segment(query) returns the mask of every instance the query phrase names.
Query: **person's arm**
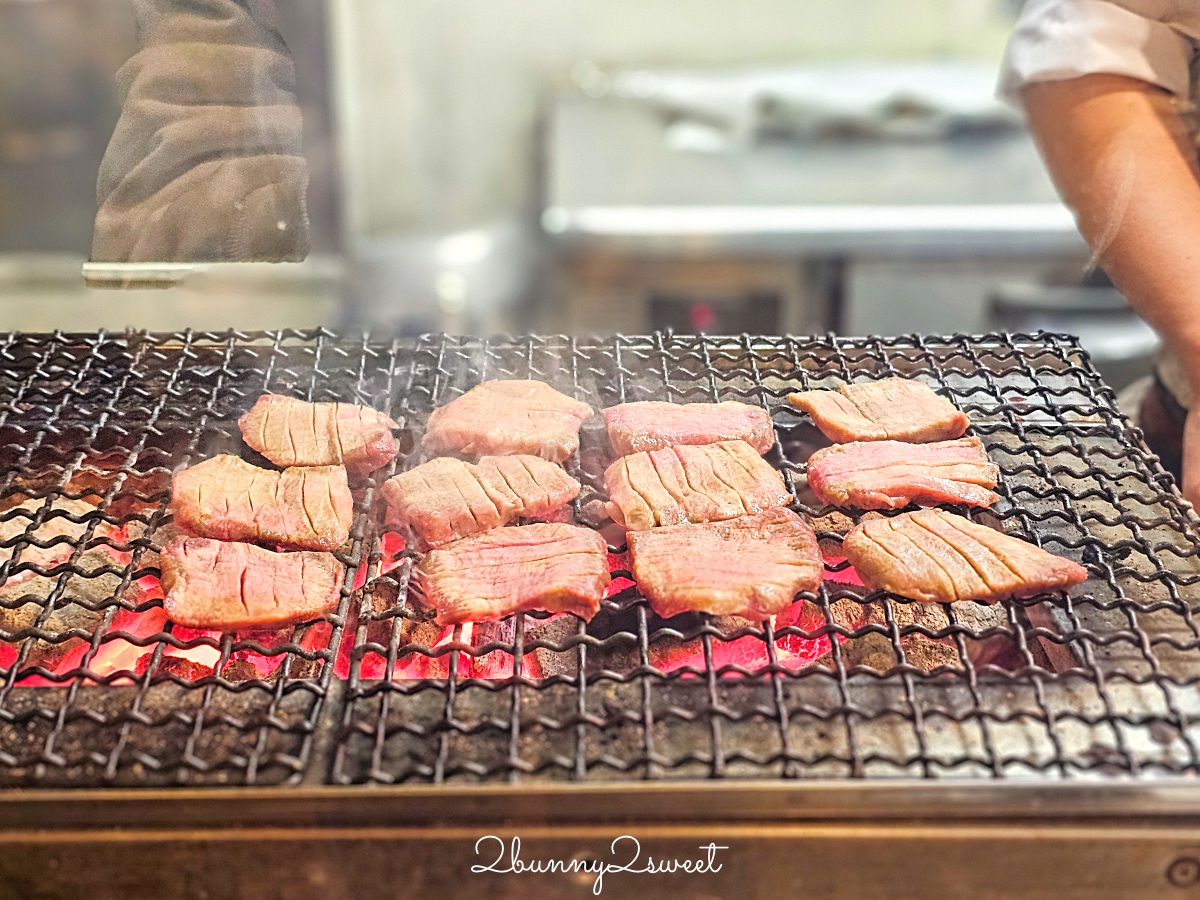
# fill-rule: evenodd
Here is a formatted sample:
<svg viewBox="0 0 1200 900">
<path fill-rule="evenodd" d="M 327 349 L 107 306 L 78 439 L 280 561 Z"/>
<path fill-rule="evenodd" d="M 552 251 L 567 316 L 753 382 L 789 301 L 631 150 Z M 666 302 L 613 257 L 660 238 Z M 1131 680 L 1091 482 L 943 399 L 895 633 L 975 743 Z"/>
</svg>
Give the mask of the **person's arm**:
<svg viewBox="0 0 1200 900">
<path fill-rule="evenodd" d="M 1195 396 L 1200 397 L 1200 176 L 1195 149 L 1168 93 L 1143 81 L 1116 75 L 1095 74 L 1059 81 L 1038 82 L 1022 89 L 1021 96 L 1030 126 L 1055 181 L 1096 258 L 1129 302 L 1155 329 L 1183 365 Z M 1184 448 L 1184 495 L 1200 507 L 1200 407 L 1197 402 L 1188 416 Z"/>
</svg>

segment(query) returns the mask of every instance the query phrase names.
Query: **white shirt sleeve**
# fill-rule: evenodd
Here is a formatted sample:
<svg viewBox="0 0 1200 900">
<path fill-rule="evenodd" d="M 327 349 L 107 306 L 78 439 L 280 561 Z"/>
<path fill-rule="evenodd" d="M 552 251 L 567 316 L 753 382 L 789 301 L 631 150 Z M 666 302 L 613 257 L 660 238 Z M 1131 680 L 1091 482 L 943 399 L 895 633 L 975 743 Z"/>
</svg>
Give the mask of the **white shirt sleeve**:
<svg viewBox="0 0 1200 900">
<path fill-rule="evenodd" d="M 1014 103 L 1021 88 L 1031 83 L 1061 80 L 1097 73 L 1124 75 L 1154 84 L 1184 99 L 1189 95 L 1192 41 L 1157 18 L 1134 11 L 1116 0 L 1027 0 L 1007 45 L 1000 76 L 999 94 Z"/>
</svg>

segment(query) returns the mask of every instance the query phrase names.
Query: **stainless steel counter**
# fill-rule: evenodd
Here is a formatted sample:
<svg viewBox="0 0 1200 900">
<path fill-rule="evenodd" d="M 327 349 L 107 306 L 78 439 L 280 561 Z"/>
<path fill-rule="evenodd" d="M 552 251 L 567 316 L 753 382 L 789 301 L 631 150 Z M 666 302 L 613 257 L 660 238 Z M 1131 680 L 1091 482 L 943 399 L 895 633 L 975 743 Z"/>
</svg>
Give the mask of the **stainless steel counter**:
<svg viewBox="0 0 1200 900">
<path fill-rule="evenodd" d="M 995 256 L 1045 259 L 1086 252 L 1069 211 L 1059 202 L 1029 136 L 1017 131 L 935 142 L 828 141 L 817 143 L 762 143 L 732 152 L 705 153 L 674 150 L 665 139 L 665 118 L 649 105 L 625 100 L 568 97 L 556 101 L 548 125 L 542 227 L 561 244 L 636 254 L 760 253 L 796 256 Z"/>
</svg>

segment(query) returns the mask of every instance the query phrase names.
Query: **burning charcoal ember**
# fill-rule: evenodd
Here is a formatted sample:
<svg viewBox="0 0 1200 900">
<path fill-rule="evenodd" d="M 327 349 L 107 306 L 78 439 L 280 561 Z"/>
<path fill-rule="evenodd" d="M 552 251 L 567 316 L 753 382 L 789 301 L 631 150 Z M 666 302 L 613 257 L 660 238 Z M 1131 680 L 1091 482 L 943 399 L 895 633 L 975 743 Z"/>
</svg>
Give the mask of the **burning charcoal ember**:
<svg viewBox="0 0 1200 900">
<path fill-rule="evenodd" d="M 0 630 L 12 636 L 20 631 L 37 627 L 50 634 L 61 635 L 76 630 L 91 636 L 102 624 L 108 607 L 114 603 L 122 583 L 122 576 L 102 570 L 114 567 L 114 560 L 108 548 L 96 547 L 82 552 L 74 564 L 78 572 L 73 571 L 57 576 L 40 576 L 35 573 L 19 573 L 30 577 L 11 577 L 0 589 Z M 62 641 L 52 641 L 40 638 L 33 640 L 26 665 L 53 668 L 73 651 L 88 643 L 88 639 L 76 636 Z M 65 577 L 65 585 L 53 609 L 39 627 L 37 622 L 44 612 L 50 597 Z"/>
<path fill-rule="evenodd" d="M 744 441 L 729 441 L 699 446 L 681 446 L 635 454 L 618 459 L 605 471 L 605 484 L 611 500 L 610 515 L 630 531 L 645 531 L 653 527 L 719 521 L 787 505 L 792 499 L 779 473 L 767 463 Z"/>
<path fill-rule="evenodd" d="M 492 455 L 528 454 L 561 464 L 578 449 L 580 425 L 593 413 L 589 406 L 558 392 L 545 383 L 531 380 L 499 380 L 485 382 L 430 413 L 422 445 L 432 452 L 452 452 L 473 457 Z"/>
<path fill-rule="evenodd" d="M 509 677 L 515 674 L 514 657 L 514 646 L 516 630 L 516 616 L 510 616 L 500 620 L 475 622 L 471 627 L 470 643 L 477 651 L 490 644 L 497 643 L 502 647 L 470 657 L 470 675 L 474 677 L 496 679 Z"/>
<path fill-rule="evenodd" d="M 916 443 L 954 439 L 962 435 L 970 424 L 968 417 L 922 382 L 894 377 L 872 382 L 843 385 L 839 391 L 817 390 L 790 394 L 788 398 L 792 404 L 811 415 L 815 424 L 829 439 L 841 443 L 860 441 L 896 440 Z"/>
<path fill-rule="evenodd" d="M 620 634 L 629 633 L 638 633 L 638 606 L 646 607 L 644 602 L 640 604 L 625 604 L 615 607 L 607 605 L 600 609 L 596 616 L 587 622 L 586 630 L 589 635 L 600 640 L 604 640 Z M 653 613 L 646 613 L 651 617 L 653 622 Z"/>
<path fill-rule="evenodd" d="M 588 620 L 594 616 L 610 579 L 607 563 L 607 548 L 601 536 L 588 529 L 559 524 L 538 524 L 497 529 L 469 537 L 427 554 L 416 570 L 416 579 L 428 604 L 436 610 L 439 625 L 496 619 L 523 610 L 541 609 L 553 612 L 569 612 Z"/>
<path fill-rule="evenodd" d="M 822 579 L 823 566 L 815 535 L 799 516 L 787 509 L 773 509 L 764 513 L 700 525 L 681 525 L 629 533 L 633 573 L 639 587 L 659 616 L 667 618 L 687 610 L 762 620 L 789 607 L 798 593 L 816 591 Z"/>
<path fill-rule="evenodd" d="M 1029 543 L 944 511 L 930 509 L 866 522 L 852 530 L 843 543 L 844 551 L 866 586 L 927 602 L 951 602 L 957 600 L 995 601 L 1011 597 L 1025 597 L 1079 583 L 1088 577 L 1087 571 L 1074 562 L 1053 555 Z"/>
<path fill-rule="evenodd" d="M 449 673 L 449 655 L 434 657 L 428 651 L 449 640 L 450 634 L 444 626 L 439 626 L 430 619 L 402 615 L 370 621 L 367 631 L 367 641 L 383 648 L 379 656 L 380 666 L 384 665 L 395 632 L 397 651 L 394 678 L 446 678 Z"/>
<path fill-rule="evenodd" d="M 819 549 L 826 559 L 840 559 L 844 557 L 844 552 L 842 548 L 842 540 L 847 533 L 855 527 L 855 521 L 846 514 L 836 510 L 831 510 L 823 515 L 809 519 L 811 526 L 818 538 Z"/>
<path fill-rule="evenodd" d="M 389 479 L 383 486 L 383 495 L 389 507 L 389 520 L 408 524 L 432 547 L 440 547 L 466 536 L 505 525 L 519 518 L 545 518 L 571 501 L 579 492 L 581 486 L 558 465 L 528 454 L 504 457 L 485 457 L 476 465 L 452 458 L 438 458 Z"/>
<path fill-rule="evenodd" d="M 364 615 L 368 616 L 366 641 L 384 649 L 378 655 L 379 672 L 373 677 L 382 677 L 387 653 L 395 631 L 398 651 L 394 677 L 398 679 L 410 677 L 446 678 L 449 673 L 449 656 L 432 657 L 415 650 L 404 651 L 405 647 L 434 648 L 448 633 L 446 627 L 434 623 L 431 610 L 405 608 L 396 615 L 387 614 L 398 609 L 400 602 L 400 585 L 393 577 L 383 576 L 368 583 L 354 599 L 361 597 L 366 600 Z"/>
<path fill-rule="evenodd" d="M 761 619 L 757 621 L 735 615 L 714 615 L 709 618 L 709 624 L 728 638 L 740 631 L 747 630 L 761 631 Z"/>
<path fill-rule="evenodd" d="M 566 676 L 571 678 L 579 674 L 579 652 L 576 646 L 570 644 L 572 638 L 579 634 L 579 620 L 565 615 L 557 615 L 546 619 L 537 619 L 527 616 L 525 620 L 524 644 L 527 649 L 527 657 L 531 654 L 536 662 L 540 677 Z M 536 640 L 552 646 L 566 648 L 560 651 L 542 647 L 528 650 L 529 646 Z"/>
<path fill-rule="evenodd" d="M 881 604 L 873 603 L 866 606 L 842 599 L 830 605 L 835 623 L 851 631 L 859 630 L 868 625 L 882 625 L 889 633 L 871 632 L 842 641 L 839 648 L 843 664 L 848 669 L 859 666 L 885 672 L 899 664 L 892 640 L 885 611 Z M 891 603 L 892 617 L 900 631 L 900 645 L 904 651 L 906 663 L 928 673 L 942 666 L 961 667 L 961 660 L 950 638 L 932 639 L 920 633 L 905 633 L 905 629 L 918 625 L 935 632 L 948 629 L 949 619 L 940 605 L 913 603 Z M 835 668 L 831 651 L 814 663 L 827 668 Z"/>
<path fill-rule="evenodd" d="M 309 551 L 277 553 L 248 544 L 222 542 L 204 538 L 178 537 L 164 548 L 161 555 L 163 589 L 166 595 L 164 604 L 171 619 L 181 625 L 230 631 L 249 628 L 278 626 L 313 620 L 336 608 L 345 571 L 343 566 L 332 554 Z"/>
<path fill-rule="evenodd" d="M 270 543 L 311 550 L 336 550 L 348 541 L 353 512 L 353 502 L 344 466 L 290 467 L 281 472 L 258 468 L 234 456 L 223 454 L 176 473 L 172 490 L 172 511 L 178 525 L 196 536 L 220 540 Z"/>
<path fill-rule="evenodd" d="M 146 546 L 139 559 L 139 570 L 161 569 L 161 550 L 172 542 L 175 538 L 188 536 L 173 523 L 172 519 L 160 524 L 152 531 L 147 528 L 139 538 Z"/>
<path fill-rule="evenodd" d="M 45 499 L 30 499 L 0 514 L 0 541 L 14 546 L 0 547 L 0 562 L 11 561 L 16 554 L 15 542 L 23 538 L 29 541 L 22 546 L 17 564 L 31 564 L 47 569 L 67 561 L 91 524 L 85 517 L 97 510 L 96 506 L 80 500 L 58 497 L 51 500 L 48 511 Z M 93 538 L 112 538 L 117 530 L 107 522 L 99 521 L 93 531 Z M 24 571 L 9 576 L 6 585 L 22 578 L 36 578 L 36 572 Z M 38 547 L 32 540 L 45 544 L 64 538 L 46 547 Z M 35 528 L 31 528 L 38 515 L 43 521 Z"/>
<path fill-rule="evenodd" d="M 184 680 L 194 681 L 213 674 L 213 666 L 200 663 L 183 656 L 162 656 L 156 671 L 156 676 L 174 675 Z"/>
<path fill-rule="evenodd" d="M 611 445 L 615 454 L 621 456 L 678 445 L 698 445 L 734 440 L 745 440 L 758 454 L 764 454 L 772 447 L 775 437 L 774 427 L 768 412 L 761 407 L 735 401 L 679 404 L 655 401 L 644 401 L 621 404 L 602 411 Z"/>
<path fill-rule="evenodd" d="M 843 536 L 851 530 L 855 524 L 854 519 L 844 513 L 837 510 L 830 510 L 822 515 L 811 519 L 811 527 L 818 533 L 829 532 Z"/>
<path fill-rule="evenodd" d="M 481 648 L 487 644 L 497 643 L 502 645 L 501 649 L 511 654 L 514 647 L 516 634 L 516 616 L 509 616 L 502 619 L 476 622 L 473 627 L 471 642 L 474 647 Z"/>
<path fill-rule="evenodd" d="M 915 503 L 926 507 L 946 503 L 988 507 L 1000 499 L 993 491 L 999 476 L 999 467 L 990 462 L 979 438 L 969 437 L 953 441 L 924 444 L 912 444 L 895 441 L 875 441 L 844 444 L 819 450 L 808 459 L 808 484 L 822 503 L 827 505 L 868 509 L 896 509 Z"/>
<path fill-rule="evenodd" d="M 321 659 L 310 659 L 297 655 L 292 658 L 288 676 L 292 680 L 315 680 L 319 677 L 324 664 Z M 281 670 L 281 668 L 272 671 L 272 679 L 276 678 Z"/>
<path fill-rule="evenodd" d="M 690 667 L 700 670 L 705 670 L 705 659 L 702 639 L 698 638 L 680 638 L 667 634 L 658 633 L 648 642 L 648 659 L 651 666 L 659 671 L 666 672 L 674 671 L 684 667 Z"/>
<path fill-rule="evenodd" d="M 74 630 L 92 634 L 99 628 L 104 618 L 104 611 L 61 600 L 40 628 L 44 631 L 58 635 L 64 635 Z M 26 666 L 39 666 L 52 669 L 73 651 L 90 642 L 83 637 L 71 637 L 64 640 L 54 641 L 43 639 L 35 639 L 26 660 Z M 29 603 L 14 610 L 0 608 L 0 630 L 12 633 L 22 629 L 34 627 L 38 616 L 42 613 L 45 607 L 36 603 Z"/>
<path fill-rule="evenodd" d="M 246 659 L 234 657 L 228 660 L 220 674 L 226 680 L 232 682 L 242 682 L 262 679 L 269 681 L 275 681 L 277 670 L 264 677 L 252 662 Z M 178 658 L 171 657 L 172 661 Z"/>
<path fill-rule="evenodd" d="M 1011 628 L 1006 609 L 1000 604 L 983 604 L 971 601 L 962 601 L 951 604 L 957 623 L 976 635 L 989 630 L 998 629 L 1005 631 L 977 639 L 968 635 L 964 637 L 967 651 L 972 663 L 978 666 L 997 665 L 1010 669 L 1021 666 L 1019 649 L 1015 640 L 1008 632 Z"/>
<path fill-rule="evenodd" d="M 705 638 L 700 635 L 701 627 L 678 626 L 671 629 L 682 633 L 682 637 L 663 632 L 655 633 L 648 646 L 650 664 L 665 673 L 685 668 L 706 672 L 710 664 L 714 671 L 733 666 L 755 672 L 771 664 L 762 624 L 735 616 L 704 617 L 709 648 L 706 653 Z M 670 621 L 670 625 L 675 627 L 682 616 Z"/>
<path fill-rule="evenodd" d="M 398 454 L 399 446 L 391 430 L 400 427 L 391 418 L 375 410 L 346 403 L 311 403 L 283 395 L 265 394 L 239 420 L 238 424 L 246 444 L 278 466 L 324 466 L 343 465 L 353 473 L 366 474 L 384 466 Z"/>
<path fill-rule="evenodd" d="M 307 625 L 259 631 L 245 630 L 236 635 L 238 641 L 261 645 L 265 652 L 248 648 L 235 649 L 221 671 L 222 677 L 229 681 L 262 680 L 272 684 L 280 677 L 287 655 L 283 649 L 289 644 L 299 644 Z M 296 654 L 292 659 L 288 677 L 294 679 L 312 677 L 299 674 L 304 664 L 310 662 Z"/>
</svg>

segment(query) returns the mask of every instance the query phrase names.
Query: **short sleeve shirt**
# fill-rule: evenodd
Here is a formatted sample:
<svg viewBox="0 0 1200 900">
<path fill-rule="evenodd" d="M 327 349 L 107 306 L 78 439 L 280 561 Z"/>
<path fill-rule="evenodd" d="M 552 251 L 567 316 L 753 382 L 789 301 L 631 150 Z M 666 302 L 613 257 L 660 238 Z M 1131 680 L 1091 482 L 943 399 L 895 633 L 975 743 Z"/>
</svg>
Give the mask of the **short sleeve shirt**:
<svg viewBox="0 0 1200 900">
<path fill-rule="evenodd" d="M 1002 67 L 999 89 L 1002 96 L 1015 100 L 1020 89 L 1031 83 L 1068 79 L 1089 74 L 1115 74 L 1135 78 L 1161 87 L 1182 100 L 1195 101 L 1200 50 L 1200 0 L 1027 0 L 1010 38 Z"/>
</svg>

